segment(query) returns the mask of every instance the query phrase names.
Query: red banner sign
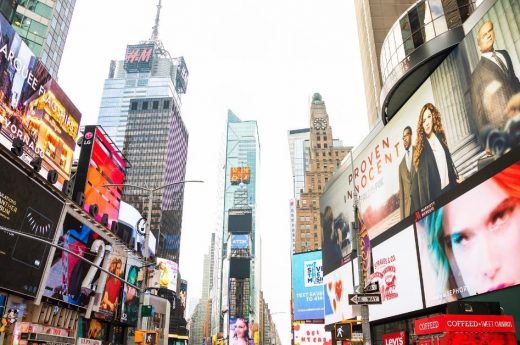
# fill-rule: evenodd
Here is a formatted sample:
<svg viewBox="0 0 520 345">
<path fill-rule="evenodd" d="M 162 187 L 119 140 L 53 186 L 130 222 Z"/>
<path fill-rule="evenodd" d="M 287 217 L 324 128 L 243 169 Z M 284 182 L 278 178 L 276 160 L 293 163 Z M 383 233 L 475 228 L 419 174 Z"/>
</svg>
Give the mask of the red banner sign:
<svg viewBox="0 0 520 345">
<path fill-rule="evenodd" d="M 407 334 L 404 330 L 400 332 L 391 333 L 385 334 L 383 336 L 383 345 L 407 345 L 407 338 L 408 340 Z"/>
<path fill-rule="evenodd" d="M 467 331 L 472 332 L 501 333 L 510 332 L 514 333 L 515 331 L 513 317 L 506 315 L 438 315 L 433 317 L 415 320 L 414 325 L 416 335 L 421 335 L 448 332 L 462 332 Z"/>
</svg>

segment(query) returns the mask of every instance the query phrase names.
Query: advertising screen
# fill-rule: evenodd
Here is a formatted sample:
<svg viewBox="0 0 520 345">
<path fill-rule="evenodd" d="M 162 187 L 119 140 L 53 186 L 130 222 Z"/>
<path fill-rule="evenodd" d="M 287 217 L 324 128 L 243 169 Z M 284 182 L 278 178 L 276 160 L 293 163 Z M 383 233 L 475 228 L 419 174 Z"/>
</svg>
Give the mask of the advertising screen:
<svg viewBox="0 0 520 345">
<path fill-rule="evenodd" d="M 323 298 L 323 273 L 321 251 L 316 251 L 293 255 L 292 264 L 292 285 L 294 292 L 294 320 L 303 320 L 324 319 Z"/>
<path fill-rule="evenodd" d="M 179 297 L 182 307 L 184 311 L 184 315 L 182 316 L 186 317 L 187 297 L 188 282 L 186 280 L 182 279 L 181 278 L 180 286 Z"/>
<path fill-rule="evenodd" d="M 139 291 L 132 287 L 124 283 L 121 305 L 121 313 L 120 322 L 131 325 L 137 325 L 138 318 L 139 298 Z M 126 264 L 125 276 L 125 280 L 132 284 L 139 286 L 138 281 L 139 267 L 141 266 L 141 262 L 134 258 L 128 258 Z"/>
<path fill-rule="evenodd" d="M 0 225 L 7 228 L 49 241 L 53 241 L 61 212 L 63 207 L 63 203 L 13 165 L 4 157 L 0 155 Z M 40 242 L 2 231 L 0 231 L 0 265 L 2 272 L 0 276 L 0 287 L 31 296 L 35 296 L 37 292 L 48 256 L 50 247 Z M 23 271 L 23 275 L 18 274 Z"/>
<path fill-rule="evenodd" d="M 348 302 L 348 294 L 354 294 L 354 288 L 352 262 L 349 262 L 324 277 L 324 284 L 323 288 L 324 292 L 324 304 L 325 324 L 329 325 L 334 323 L 354 317 L 354 312 L 352 307 Z"/>
<path fill-rule="evenodd" d="M 239 317 L 229 317 L 229 324 L 230 325 L 229 332 L 229 340 L 230 338 L 229 345 L 237 345 L 244 344 L 253 345 L 254 341 L 252 335 L 252 331 L 249 326 L 249 322 L 247 318 Z"/>
<path fill-rule="evenodd" d="M 230 176 L 230 180 L 232 185 L 234 185 L 242 183 L 248 184 L 250 181 L 250 168 L 248 167 L 231 167 Z"/>
<path fill-rule="evenodd" d="M 512 286 L 520 283 L 520 265 L 517 260 L 511 260 L 517 256 L 520 240 L 520 162 L 517 162 L 444 206 L 435 210 L 416 224 L 418 237 L 425 297 L 427 307 Z"/>
<path fill-rule="evenodd" d="M 325 324 L 319 324 L 293 323 L 294 341 L 294 345 L 317 345 L 332 344 L 331 332 L 325 331 Z"/>
<path fill-rule="evenodd" d="M 231 236 L 231 249 L 247 249 L 249 246 L 249 235 L 245 234 L 234 234 L 232 235 Z"/>
<path fill-rule="evenodd" d="M 123 289 L 123 284 L 122 280 L 107 275 L 104 285 L 104 290 L 101 296 L 99 306 L 99 310 L 95 313 L 95 317 L 105 320 L 112 321 L 120 310 L 121 298 L 121 293 Z M 107 270 L 111 273 L 122 279 L 125 277 L 125 267 L 127 259 L 123 249 L 120 247 L 114 247 L 112 254 L 109 259 Z"/>
<path fill-rule="evenodd" d="M 228 214 L 228 231 L 232 233 L 250 233 L 252 229 L 252 209 L 229 209 Z"/>
<path fill-rule="evenodd" d="M 105 187 L 106 184 L 122 184 L 124 181 L 126 164 L 121 154 L 97 126 L 86 126 L 85 128 L 74 188 L 73 194 L 75 198 L 80 191 L 85 195 L 83 209 L 88 212 L 91 205 L 96 204 L 99 211 L 96 217 L 96 221 L 101 221 L 103 214 L 108 214 L 108 228 L 112 230 L 113 222 L 118 222 L 118 217 L 122 194 L 122 186 Z"/>
<path fill-rule="evenodd" d="M 42 168 L 40 172 L 44 177 L 51 168 L 58 172 L 58 181 L 61 185 L 64 180 L 69 178 L 76 137 L 78 132 L 81 114 L 59 86 L 51 77 L 43 65 L 34 55 L 31 50 L 22 40 L 7 21 L 0 14 L 0 126 L 0 143 L 8 148 L 12 147 L 13 140 L 18 137 L 23 143 L 23 153 L 21 157 L 27 164 L 35 157 L 42 157 Z"/>
<path fill-rule="evenodd" d="M 87 306 L 92 292 L 97 284 L 100 274 L 100 270 L 75 256 L 71 255 L 67 252 L 57 249 L 52 260 L 52 264 L 44 288 L 43 295 L 51 298 L 71 304 L 83 307 Z M 72 214 L 68 213 L 65 216 L 62 227 L 59 231 L 59 236 L 58 244 L 76 254 L 93 262 L 99 266 L 103 264 L 107 242 L 101 238 L 99 234 L 77 219 Z"/>
<path fill-rule="evenodd" d="M 370 278 L 372 282 L 378 282 L 383 303 L 379 305 L 370 305 L 370 320 L 372 321 L 416 310 L 422 308 L 422 297 L 414 232 L 412 225 L 372 249 L 372 253 L 374 270 Z"/>
<path fill-rule="evenodd" d="M 154 58 L 154 44 L 140 44 L 138 45 L 127 45 L 124 64 L 124 68 L 127 72 L 131 73 L 142 72 L 148 72 L 151 70 Z"/>
<path fill-rule="evenodd" d="M 178 264 L 173 261 L 161 258 L 157 258 L 157 265 L 155 270 L 153 279 L 152 286 L 156 288 L 164 288 L 172 291 L 177 292 L 177 284 Z"/>
</svg>

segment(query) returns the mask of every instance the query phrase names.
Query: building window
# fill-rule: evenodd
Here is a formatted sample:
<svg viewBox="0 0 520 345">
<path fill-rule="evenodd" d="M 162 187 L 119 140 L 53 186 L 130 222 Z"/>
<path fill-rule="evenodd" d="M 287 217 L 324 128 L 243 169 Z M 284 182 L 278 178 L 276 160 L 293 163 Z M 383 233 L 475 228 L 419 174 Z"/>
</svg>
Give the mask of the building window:
<svg viewBox="0 0 520 345">
<path fill-rule="evenodd" d="M 146 101 L 145 100 L 142 104 L 142 110 L 147 110 L 148 108 L 148 102 Z"/>
<path fill-rule="evenodd" d="M 138 104 L 136 101 L 132 101 L 131 104 L 131 110 L 137 110 Z"/>
<path fill-rule="evenodd" d="M 159 107 L 159 101 L 153 101 L 152 108 L 153 110 L 157 110 Z"/>
<path fill-rule="evenodd" d="M 169 100 L 165 100 L 163 104 L 163 109 L 168 109 L 170 108 L 170 104 Z"/>
</svg>

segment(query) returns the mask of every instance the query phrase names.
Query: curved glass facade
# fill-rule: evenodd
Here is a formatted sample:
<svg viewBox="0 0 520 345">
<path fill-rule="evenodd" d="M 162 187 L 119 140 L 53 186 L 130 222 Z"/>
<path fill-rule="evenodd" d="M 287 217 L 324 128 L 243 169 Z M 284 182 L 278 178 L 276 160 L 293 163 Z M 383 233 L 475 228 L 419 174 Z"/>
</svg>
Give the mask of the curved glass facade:
<svg viewBox="0 0 520 345">
<path fill-rule="evenodd" d="M 416 49 L 436 37 L 451 29 L 461 26 L 465 21 L 473 12 L 480 2 L 476 0 L 421 0 L 412 6 L 394 23 L 386 37 L 381 50 L 380 65 L 383 84 L 384 84 L 395 68 L 408 56 Z"/>
</svg>

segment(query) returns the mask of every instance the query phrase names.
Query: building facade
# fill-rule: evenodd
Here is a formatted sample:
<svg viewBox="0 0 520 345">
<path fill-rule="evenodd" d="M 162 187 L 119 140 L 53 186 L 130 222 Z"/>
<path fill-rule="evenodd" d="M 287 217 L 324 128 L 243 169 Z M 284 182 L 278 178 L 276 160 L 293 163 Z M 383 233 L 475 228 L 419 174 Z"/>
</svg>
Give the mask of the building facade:
<svg viewBox="0 0 520 345">
<path fill-rule="evenodd" d="M 302 128 L 304 129 L 289 130 L 288 133 L 289 150 L 293 177 L 293 193 L 295 199 L 300 199 L 300 193 L 304 190 L 305 179 L 305 173 L 309 167 L 310 153 L 309 149 L 310 143 L 309 141 L 310 137 L 310 128 Z"/>
<path fill-rule="evenodd" d="M 38 58 L 42 61 L 53 78 L 57 79 L 58 72 L 74 9 L 76 0 L 0 0 L 0 10 L 21 37 Z"/>
<path fill-rule="evenodd" d="M 309 151 L 310 152 L 308 168 L 305 172 L 305 181 L 303 190 L 300 193 L 300 197 L 296 202 L 295 231 L 293 247 L 295 253 L 321 249 L 321 234 L 319 198 L 328 180 L 336 168 L 350 150 L 350 148 L 341 146 L 341 142 L 337 140 L 332 140 L 332 129 L 330 125 L 325 103 L 322 99 L 320 94 L 316 93 L 313 97 L 311 105 L 310 114 Z"/>
</svg>

